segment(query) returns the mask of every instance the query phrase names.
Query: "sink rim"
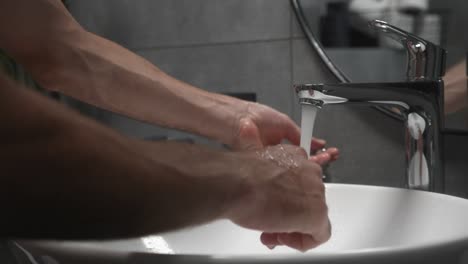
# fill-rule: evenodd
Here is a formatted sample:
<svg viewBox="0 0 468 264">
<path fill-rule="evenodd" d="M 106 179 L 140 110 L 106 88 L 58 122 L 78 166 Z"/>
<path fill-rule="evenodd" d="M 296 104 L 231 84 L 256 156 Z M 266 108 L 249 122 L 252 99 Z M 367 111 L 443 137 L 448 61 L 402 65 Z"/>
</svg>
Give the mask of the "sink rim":
<svg viewBox="0 0 468 264">
<path fill-rule="evenodd" d="M 60 261 L 65 259 L 69 263 L 83 263 L 82 260 L 90 261 L 93 259 L 100 261 L 95 263 L 119 263 L 123 260 L 128 261 L 124 263 L 132 263 L 132 259 L 142 256 L 146 259 L 176 261 L 170 263 L 188 263 L 192 264 L 205 263 L 237 263 L 241 264 L 248 263 L 305 263 L 321 263 L 324 261 L 331 261 L 343 263 L 368 263 L 369 260 L 378 261 L 383 261 L 380 263 L 394 263 L 395 258 L 414 257 L 415 256 L 424 260 L 431 255 L 441 256 L 448 251 L 454 258 L 464 254 L 468 248 L 468 238 L 458 241 L 454 241 L 444 244 L 434 245 L 424 248 L 420 247 L 412 248 L 400 248 L 396 250 L 385 248 L 378 248 L 368 251 L 361 250 L 336 252 L 322 252 L 315 254 L 304 255 L 300 254 L 262 255 L 250 254 L 252 255 L 231 255 L 225 254 L 221 255 L 211 254 L 213 255 L 189 254 L 160 254 L 152 252 L 144 252 L 132 251 L 124 252 L 116 250 L 88 248 L 85 250 L 80 250 L 75 247 L 63 246 L 55 247 L 53 251 L 46 244 L 39 244 L 27 242 L 18 242 L 22 246 L 30 244 L 27 250 L 31 256 L 35 256 L 48 255 Z M 430 251 L 435 249 L 441 249 L 437 251 Z"/>
<path fill-rule="evenodd" d="M 453 251 L 461 249 L 468 249 L 468 234 L 461 234 L 460 237 L 455 237 L 454 239 L 430 242 L 414 245 L 381 247 L 354 249 L 331 252 L 318 252 L 308 251 L 314 254 L 307 254 L 289 253 L 281 254 L 248 254 L 244 255 L 234 254 L 177 254 L 164 254 L 153 252 L 132 250 L 124 251 L 116 249 L 94 248 L 85 243 L 80 245 L 80 241 L 66 241 L 70 243 L 63 243 L 64 241 L 14 241 L 29 248 L 45 252 L 54 252 L 60 255 L 87 256 L 94 254 L 101 256 L 125 257 L 131 257 L 132 255 L 147 254 L 162 258 L 184 258 L 188 257 L 193 258 L 221 262 L 224 260 L 242 263 L 253 260 L 262 262 L 267 261 L 270 263 L 278 261 L 284 262 L 286 260 L 300 262 L 307 260 L 348 260 L 359 259 L 363 257 L 368 258 L 376 258 L 411 255 L 412 256 L 419 252 L 423 252 L 427 255 L 431 253 L 444 252 L 448 250 Z M 347 190 L 351 189 L 362 190 L 362 188 L 389 192 L 404 193 L 410 192 L 417 195 L 434 196 L 438 199 L 466 203 L 468 209 L 468 200 L 463 198 L 458 197 L 445 194 L 435 193 L 418 190 L 411 190 L 400 188 L 369 185 L 332 183 L 325 184 L 327 189 L 331 188 L 335 189 L 346 188 Z M 155 234 L 164 238 L 164 235 L 171 232 Z M 87 243 L 93 243 L 93 241 L 87 241 Z M 143 237 L 135 238 L 141 240 Z"/>
<path fill-rule="evenodd" d="M 224 259 L 236 260 L 259 259 L 272 260 L 279 259 L 283 260 L 288 259 L 325 259 L 349 258 L 355 256 L 364 257 L 362 256 L 376 257 L 394 255 L 395 253 L 402 254 L 408 254 L 420 251 L 424 251 L 448 248 L 456 248 L 457 246 L 468 245 L 468 234 L 461 234 L 453 239 L 448 239 L 431 242 L 427 242 L 416 245 L 394 246 L 344 250 L 333 252 L 315 252 L 311 254 L 283 253 L 285 254 L 248 254 L 244 255 L 232 254 L 186 254 L 182 253 L 168 254 L 174 256 L 194 256 L 207 257 L 219 260 Z M 430 196 L 449 201 L 454 201 L 460 203 L 466 203 L 468 208 L 468 199 L 445 194 L 425 191 L 394 187 L 371 185 L 336 183 L 325 183 L 326 189 L 332 188 L 336 189 L 345 188 L 347 189 L 352 188 L 359 190 L 366 189 L 381 190 L 389 192 L 410 193 L 418 195 Z M 314 248 L 305 253 L 313 252 Z M 165 234 L 160 234 L 163 239 Z M 468 221 L 467 228 L 468 230 Z"/>
</svg>

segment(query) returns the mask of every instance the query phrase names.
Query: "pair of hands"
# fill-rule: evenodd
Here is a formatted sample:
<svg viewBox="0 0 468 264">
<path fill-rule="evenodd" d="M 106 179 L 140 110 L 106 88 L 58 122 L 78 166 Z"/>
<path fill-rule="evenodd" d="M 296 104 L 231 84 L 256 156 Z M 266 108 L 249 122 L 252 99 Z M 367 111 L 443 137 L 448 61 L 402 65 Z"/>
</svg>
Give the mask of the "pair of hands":
<svg viewBox="0 0 468 264">
<path fill-rule="evenodd" d="M 262 104 L 254 103 L 248 103 L 238 118 L 236 128 L 232 137 L 234 139 L 230 146 L 237 150 L 251 150 L 260 149 L 269 146 L 274 146 L 279 144 L 285 139 L 297 147 L 300 143 L 300 129 L 288 116 Z M 326 141 L 322 139 L 313 138 L 311 146 L 310 152 L 318 154 L 311 156 L 311 160 L 321 165 L 334 161 L 339 157 L 339 152 L 337 148 L 328 148 L 324 151 L 320 151 L 325 147 Z"/>
<path fill-rule="evenodd" d="M 253 170 L 256 174 L 246 178 L 248 191 L 238 203 L 238 207 L 233 209 L 229 216 L 232 221 L 242 226 L 263 231 L 261 238 L 262 243 L 271 249 L 278 245 L 285 245 L 303 251 L 316 247 L 329 239 L 331 230 L 325 200 L 325 189 L 322 179 L 321 165 L 334 161 L 338 158 L 339 152 L 336 148 L 329 148 L 322 152 L 313 156 L 308 161 L 306 152 L 298 146 L 300 141 L 300 129 L 289 117 L 264 105 L 253 103 L 248 103 L 245 111 L 239 116 L 232 146 L 236 150 L 250 151 L 249 159 L 254 160 L 257 165 Z M 326 141 L 319 139 L 313 139 L 311 146 L 311 154 L 325 147 Z M 293 145 L 279 145 L 284 139 L 288 140 Z"/>
</svg>

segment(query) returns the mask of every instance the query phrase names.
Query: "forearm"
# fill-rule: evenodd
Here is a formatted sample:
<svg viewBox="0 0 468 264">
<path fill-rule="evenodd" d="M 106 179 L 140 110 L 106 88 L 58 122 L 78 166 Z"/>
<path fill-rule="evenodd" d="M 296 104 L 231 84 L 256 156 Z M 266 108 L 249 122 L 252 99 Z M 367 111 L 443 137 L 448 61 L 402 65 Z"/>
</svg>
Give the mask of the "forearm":
<svg viewBox="0 0 468 264">
<path fill-rule="evenodd" d="M 467 92 L 466 61 L 462 61 L 449 69 L 448 70 L 444 78 L 445 84 L 445 113 L 452 113 L 466 107 L 468 98 Z"/>
<path fill-rule="evenodd" d="M 0 118 L 2 125 L 0 148 L 0 197 L 3 216 L 0 220 L 0 235 L 4 237 L 41 238 L 107 238 L 155 233 L 183 226 L 201 223 L 222 216 L 227 205 L 225 201 L 234 191 L 236 177 L 228 177 L 229 170 L 225 165 L 224 170 L 218 165 L 230 160 L 229 155 L 193 146 L 176 143 L 163 143 L 145 144 L 125 138 L 93 122 L 83 118 L 31 92 L 10 88 L 15 85 L 0 76 Z M 190 156 L 197 157 L 190 162 L 182 162 Z"/>
<path fill-rule="evenodd" d="M 0 10 L 3 10 L 0 17 L 0 46 L 23 65 L 44 88 L 54 90 L 102 108 L 143 121 L 200 134 L 230 144 L 232 139 L 231 133 L 237 129 L 233 127 L 238 111 L 233 110 L 243 108 L 243 101 L 228 97 L 207 92 L 172 78 L 141 57 L 116 44 L 85 31 L 70 15 L 58 0 L 38 0 L 32 2 L 28 0 L 17 0 L 15 1 L 5 1 L 0 4 Z M 5 27 L 15 23 L 15 31 Z"/>
<path fill-rule="evenodd" d="M 234 98 L 207 92 L 175 79 L 166 74 L 144 59 L 118 45 L 87 32 L 81 32 L 79 40 L 73 41 L 66 49 L 63 56 L 55 66 L 48 77 L 43 79 L 44 86 L 102 108 L 146 122 L 186 131 L 205 136 L 230 145 L 233 137 L 232 133 L 236 131 L 235 125 L 238 118 L 239 109 L 245 108 L 246 103 Z"/>
</svg>

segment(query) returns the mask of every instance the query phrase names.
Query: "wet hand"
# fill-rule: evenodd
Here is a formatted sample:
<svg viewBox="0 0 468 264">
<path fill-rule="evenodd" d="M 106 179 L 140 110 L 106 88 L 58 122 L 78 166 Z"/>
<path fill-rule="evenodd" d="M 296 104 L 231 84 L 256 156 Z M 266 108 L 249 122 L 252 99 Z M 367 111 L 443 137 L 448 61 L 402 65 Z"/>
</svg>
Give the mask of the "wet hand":
<svg viewBox="0 0 468 264">
<path fill-rule="evenodd" d="M 264 147 L 278 145 L 284 140 L 288 140 L 292 144 L 297 146 L 300 142 L 300 129 L 288 116 L 262 104 L 247 102 L 238 103 L 238 111 L 239 113 L 235 122 L 236 123 L 231 142 L 231 148 L 238 150 L 246 150 L 259 149 Z M 325 145 L 325 140 L 313 139 L 311 146 L 312 150 L 317 150 L 323 148 Z"/>
<path fill-rule="evenodd" d="M 330 225 L 327 213 L 327 206 L 325 202 L 325 188 L 321 178 L 322 174 L 321 166 L 317 163 L 309 161 L 305 152 L 302 148 L 290 145 L 280 145 L 260 150 L 236 153 L 232 155 L 242 155 L 244 162 L 238 166 L 244 176 L 243 182 L 240 193 L 235 202 L 226 215 L 233 222 L 244 227 L 263 231 L 261 238 L 262 243 L 271 248 L 278 245 L 285 245 L 303 251 L 315 247 L 328 240 L 330 236 Z"/>
<path fill-rule="evenodd" d="M 331 148 L 325 148 L 326 144 L 326 141 L 322 139 L 314 139 L 311 144 L 310 153 L 312 153 L 310 160 L 316 162 L 322 166 L 337 160 L 339 157 L 339 151 L 338 149 L 333 147 Z"/>
<path fill-rule="evenodd" d="M 339 158 L 339 150 L 336 148 L 329 148 L 325 149 L 326 148 L 322 149 L 318 150 L 320 151 L 315 152 L 316 154 L 311 156 L 310 159 L 310 160 L 315 162 L 323 166 L 336 160 Z"/>
</svg>

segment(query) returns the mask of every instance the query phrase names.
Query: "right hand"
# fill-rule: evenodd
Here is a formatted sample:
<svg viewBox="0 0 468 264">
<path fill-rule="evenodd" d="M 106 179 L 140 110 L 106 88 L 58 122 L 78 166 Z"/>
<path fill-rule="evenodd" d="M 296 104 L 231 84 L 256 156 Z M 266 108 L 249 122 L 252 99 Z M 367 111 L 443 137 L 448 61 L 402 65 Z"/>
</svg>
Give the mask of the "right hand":
<svg viewBox="0 0 468 264">
<path fill-rule="evenodd" d="M 239 167 L 241 174 L 244 178 L 240 194 L 227 214 L 228 218 L 238 225 L 252 229 L 260 230 L 264 232 L 261 237 L 262 243 L 271 248 L 278 245 L 285 245 L 303 251 L 316 247 L 329 239 L 331 230 L 327 212 L 327 206 L 325 202 L 325 188 L 321 178 L 322 174 L 320 165 L 315 162 L 307 160 L 307 156 L 304 150 L 298 147 L 290 145 L 279 145 L 258 151 L 239 153 L 235 155 L 246 155 Z"/>
</svg>

